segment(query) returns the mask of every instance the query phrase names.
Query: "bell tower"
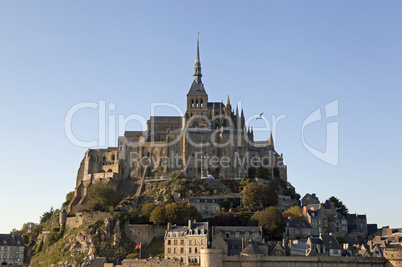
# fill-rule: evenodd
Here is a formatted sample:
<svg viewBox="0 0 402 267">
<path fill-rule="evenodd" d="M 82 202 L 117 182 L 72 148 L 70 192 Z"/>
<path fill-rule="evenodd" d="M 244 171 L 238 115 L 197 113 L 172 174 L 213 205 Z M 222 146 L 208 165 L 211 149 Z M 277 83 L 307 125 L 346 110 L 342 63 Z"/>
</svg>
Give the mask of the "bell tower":
<svg viewBox="0 0 402 267">
<path fill-rule="evenodd" d="M 193 77 L 194 75 L 194 80 L 189 91 L 187 95 L 187 101 L 186 122 L 194 116 L 200 117 L 204 116 L 208 116 L 208 96 L 206 92 L 203 84 L 201 80 L 202 75 L 201 70 L 201 65 L 199 47 L 199 33 L 197 33 L 197 52 L 196 56 L 194 72 Z M 206 127 L 206 121 L 201 119 L 196 118 L 198 119 L 194 119 L 194 123 L 191 123 L 190 126 L 192 128 L 201 127 Z"/>
</svg>

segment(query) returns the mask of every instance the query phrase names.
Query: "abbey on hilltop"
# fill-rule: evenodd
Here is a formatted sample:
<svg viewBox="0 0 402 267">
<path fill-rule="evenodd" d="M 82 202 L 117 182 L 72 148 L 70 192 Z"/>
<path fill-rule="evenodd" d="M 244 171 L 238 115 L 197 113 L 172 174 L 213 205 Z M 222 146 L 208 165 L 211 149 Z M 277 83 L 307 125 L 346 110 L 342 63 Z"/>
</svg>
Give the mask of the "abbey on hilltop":
<svg viewBox="0 0 402 267">
<path fill-rule="evenodd" d="M 226 105 L 221 102 L 209 102 L 207 93 L 201 79 L 202 75 L 199 47 L 199 40 L 197 40 L 197 49 L 194 72 L 194 79 L 187 95 L 187 108 L 184 116 L 152 116 L 147 123 L 147 129 L 143 131 L 126 131 L 124 136 L 118 138 L 118 147 L 110 147 L 106 149 L 88 149 L 78 171 L 75 195 L 69 206 L 70 211 L 78 204 L 83 202 L 86 196 L 88 187 L 93 183 L 103 180 L 118 189 L 122 195 L 140 194 L 144 178 L 154 175 L 163 178 L 170 178 L 173 172 L 179 172 L 185 177 L 196 179 L 204 178 L 227 179 L 249 177 L 254 176 L 255 171 L 262 167 L 266 168 L 272 178 L 277 178 L 287 181 L 286 168 L 283 162 L 283 156 L 275 152 L 272 133 L 267 141 L 254 141 L 253 130 L 246 126 L 243 110 L 233 110 L 228 96 Z M 137 185 L 130 185 L 133 180 L 137 180 Z"/>
</svg>

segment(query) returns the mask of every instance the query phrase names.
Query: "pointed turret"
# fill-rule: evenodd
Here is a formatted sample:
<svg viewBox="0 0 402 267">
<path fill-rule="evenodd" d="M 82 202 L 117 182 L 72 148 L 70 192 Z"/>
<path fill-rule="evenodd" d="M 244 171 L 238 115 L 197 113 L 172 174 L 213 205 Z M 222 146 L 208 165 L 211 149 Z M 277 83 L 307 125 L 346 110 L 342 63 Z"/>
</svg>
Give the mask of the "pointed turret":
<svg viewBox="0 0 402 267">
<path fill-rule="evenodd" d="M 244 129 L 245 127 L 245 119 L 243 110 L 242 108 L 241 115 L 241 129 Z"/>
<path fill-rule="evenodd" d="M 197 51 L 195 63 L 194 74 L 194 78 L 197 83 L 201 83 L 201 79 L 202 75 L 201 70 L 201 65 L 199 49 L 199 33 L 197 33 Z"/>
<path fill-rule="evenodd" d="M 201 72 L 201 65 L 199 47 L 199 33 L 197 33 L 197 51 L 195 63 L 194 72 L 193 77 L 194 75 L 194 80 L 192 85 L 187 95 L 206 95 L 206 90 L 205 92 L 204 86 L 201 80 L 202 75 Z"/>
<path fill-rule="evenodd" d="M 274 142 L 272 134 L 272 131 L 270 134 L 270 138 L 268 144 L 271 148 L 274 148 Z"/>
<path fill-rule="evenodd" d="M 239 129 L 240 127 L 239 114 L 238 105 L 236 108 L 235 123 L 235 124 L 236 127 L 234 128 Z"/>
</svg>

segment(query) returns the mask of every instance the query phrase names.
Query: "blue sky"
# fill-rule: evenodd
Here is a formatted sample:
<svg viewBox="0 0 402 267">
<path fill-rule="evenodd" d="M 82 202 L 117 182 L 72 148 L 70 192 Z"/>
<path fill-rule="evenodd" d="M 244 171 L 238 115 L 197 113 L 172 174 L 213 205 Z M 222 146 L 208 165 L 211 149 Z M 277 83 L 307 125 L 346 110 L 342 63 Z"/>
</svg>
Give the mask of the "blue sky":
<svg viewBox="0 0 402 267">
<path fill-rule="evenodd" d="M 64 120 L 69 109 L 79 103 L 105 101 L 116 105 L 115 110 L 107 110 L 107 116 L 138 114 L 148 118 L 152 102 L 169 102 L 185 109 L 186 95 L 191 85 L 196 47 L 196 32 L 200 32 L 200 45 L 203 79 L 210 101 L 225 100 L 230 94 L 232 103 L 241 100 L 246 117 L 263 112 L 268 117 L 286 115 L 278 124 L 276 135 L 276 150 L 285 156 L 288 166 L 288 179 L 301 195 L 315 192 L 322 201 L 333 195 L 341 199 L 352 212 L 367 214 L 369 222 L 382 226 L 401 227 L 402 216 L 395 205 L 400 202 L 402 147 L 401 105 L 402 37 L 400 33 L 402 5 L 400 1 L 254 1 L 250 2 L 236 1 L 131 1 L 2 1 L 0 5 L 0 72 L 1 111 L 0 122 L 0 160 L 1 210 L 0 232 L 6 233 L 28 221 L 38 222 L 40 215 L 51 207 L 59 208 L 67 193 L 74 190 L 78 168 L 87 148 L 74 146 L 65 135 Z M 302 122 L 313 112 L 338 99 L 338 116 L 317 122 L 305 129 L 305 141 L 317 150 L 325 151 L 326 122 L 339 122 L 339 165 L 333 166 L 312 155 L 302 143 Z M 86 109 L 77 112 L 73 118 L 73 133 L 84 141 L 94 140 L 98 135 L 97 110 Z M 156 109 L 159 115 L 174 114 L 172 110 Z M 255 134 L 258 140 L 270 137 L 268 132 Z M 127 125 L 127 130 L 138 129 L 139 125 L 133 122 Z M 260 127 L 259 121 L 252 121 L 252 127 Z"/>
</svg>

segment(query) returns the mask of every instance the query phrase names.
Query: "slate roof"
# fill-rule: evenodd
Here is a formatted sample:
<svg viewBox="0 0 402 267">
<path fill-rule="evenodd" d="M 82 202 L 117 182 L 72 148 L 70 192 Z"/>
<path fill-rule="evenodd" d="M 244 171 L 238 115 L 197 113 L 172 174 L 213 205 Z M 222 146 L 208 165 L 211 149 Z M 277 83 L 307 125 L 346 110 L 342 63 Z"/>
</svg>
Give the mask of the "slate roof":
<svg viewBox="0 0 402 267">
<path fill-rule="evenodd" d="M 105 257 L 98 257 L 94 259 L 93 259 L 90 265 L 88 266 L 91 267 L 101 267 L 105 265 L 103 264 L 107 262 Z"/>
<path fill-rule="evenodd" d="M 310 224 L 310 223 L 306 222 L 308 221 L 302 220 L 293 220 L 285 219 L 285 221 L 286 227 L 299 228 L 312 228 Z"/>
<path fill-rule="evenodd" d="M 148 122 L 161 123 L 181 123 L 183 117 L 179 116 L 151 116 Z"/>
<path fill-rule="evenodd" d="M 255 233 L 256 231 L 259 232 L 260 237 L 262 233 L 261 227 L 257 226 L 213 226 L 213 234 L 216 235 L 219 231 L 224 238 L 225 240 L 225 233 L 229 232 L 230 234 L 234 234 L 238 231 L 240 235 L 244 235 L 247 231 L 248 232 L 251 234 Z"/>
<path fill-rule="evenodd" d="M 24 246 L 24 242 L 22 236 L 18 234 L 0 234 L 0 246 Z"/>
<path fill-rule="evenodd" d="M 224 103 L 220 102 L 208 102 L 207 105 L 207 107 L 211 107 L 211 108 L 213 107 L 218 108 L 220 107 L 218 106 L 225 107 Z"/>
<path fill-rule="evenodd" d="M 228 250 L 228 255 L 239 255 L 241 253 L 242 249 L 242 240 L 236 239 L 229 239 L 231 240 L 226 240 L 225 243 L 227 244 Z"/>
<path fill-rule="evenodd" d="M 250 242 L 250 244 L 245 247 L 240 253 L 240 255 L 250 255 L 263 254 L 254 243 L 255 242 Z"/>
<path fill-rule="evenodd" d="M 200 82 L 198 83 L 194 80 L 189 91 L 187 95 L 206 95 L 206 92 L 203 83 Z"/>
<path fill-rule="evenodd" d="M 340 245 L 337 241 L 333 235 L 327 235 L 321 234 L 323 235 L 313 235 L 309 238 L 311 243 L 314 245 L 325 245 L 326 248 L 333 249 L 342 249 Z"/>
<path fill-rule="evenodd" d="M 199 230 L 201 235 L 206 234 L 207 234 L 208 230 L 208 223 L 206 222 L 194 222 L 192 225 L 191 230 L 197 231 Z M 188 230 L 189 230 L 188 226 L 177 226 L 173 225 L 171 230 L 166 231 L 169 233 L 179 232 L 177 233 L 181 236 L 182 236 L 186 235 Z"/>
</svg>

